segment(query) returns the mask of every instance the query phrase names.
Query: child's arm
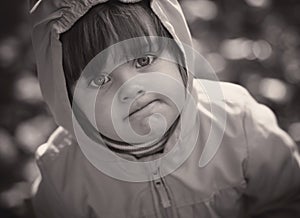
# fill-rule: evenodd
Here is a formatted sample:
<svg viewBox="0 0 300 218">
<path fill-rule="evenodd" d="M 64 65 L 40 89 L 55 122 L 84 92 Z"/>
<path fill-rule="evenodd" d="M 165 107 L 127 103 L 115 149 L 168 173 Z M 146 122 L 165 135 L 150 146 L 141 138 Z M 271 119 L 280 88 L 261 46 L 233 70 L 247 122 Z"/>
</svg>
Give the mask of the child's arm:
<svg viewBox="0 0 300 218">
<path fill-rule="evenodd" d="M 36 218 L 58 218 L 71 217 L 66 214 L 66 210 L 64 210 L 64 206 L 62 200 L 61 200 L 59 195 L 52 185 L 51 185 L 50 181 L 46 181 L 48 180 L 44 176 L 39 186 L 38 192 L 35 195 L 32 201 L 33 201 L 34 213 L 35 211 Z"/>
<path fill-rule="evenodd" d="M 245 193 L 246 205 L 249 212 L 253 217 L 274 218 L 293 218 L 300 217 L 300 157 L 295 144 L 289 136 L 278 127 L 276 119 L 272 111 L 264 105 L 258 104 L 247 92 L 247 96 L 246 112 L 244 120 L 244 125 L 245 133 L 248 145 L 248 157 L 244 167 L 244 171 L 247 182 L 247 188 Z"/>
<path fill-rule="evenodd" d="M 69 178 L 68 174 L 69 170 L 67 167 L 67 157 L 63 154 L 67 154 L 67 152 L 62 152 L 69 149 L 66 138 L 67 136 L 64 130 L 60 126 L 50 137 L 47 142 L 39 147 L 36 153 L 37 162 L 41 173 L 40 182 L 32 201 L 35 214 L 37 218 L 66 218 L 70 217 L 74 218 L 83 217 L 90 217 L 84 214 L 81 209 L 86 208 L 83 203 L 81 207 L 70 206 L 79 199 L 78 194 L 78 187 L 75 187 L 72 179 L 67 181 Z M 72 197 L 66 197 L 65 192 L 70 189 L 71 185 L 74 191 Z"/>
</svg>

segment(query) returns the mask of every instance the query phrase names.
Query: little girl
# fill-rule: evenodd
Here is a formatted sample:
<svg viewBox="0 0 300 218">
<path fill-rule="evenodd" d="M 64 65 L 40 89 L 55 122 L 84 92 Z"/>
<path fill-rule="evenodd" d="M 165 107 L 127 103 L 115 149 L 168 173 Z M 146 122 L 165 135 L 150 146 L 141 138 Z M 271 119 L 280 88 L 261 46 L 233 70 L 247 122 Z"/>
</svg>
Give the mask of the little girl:
<svg viewBox="0 0 300 218">
<path fill-rule="evenodd" d="M 46 218 L 100 217 L 113 218 L 169 217 L 173 218 L 260 217 L 300 217 L 300 186 L 299 155 L 295 145 L 288 135 L 278 127 L 273 113 L 265 106 L 257 103 L 244 88 L 234 84 L 193 78 L 194 64 L 203 64 L 192 50 L 191 37 L 179 4 L 176 0 L 76 0 L 43 0 L 32 4 L 31 16 L 34 24 L 32 36 L 37 63 L 38 75 L 43 95 L 59 127 L 37 151 L 37 160 L 41 173 L 41 180 L 33 201 L 37 217 Z"/>
</svg>

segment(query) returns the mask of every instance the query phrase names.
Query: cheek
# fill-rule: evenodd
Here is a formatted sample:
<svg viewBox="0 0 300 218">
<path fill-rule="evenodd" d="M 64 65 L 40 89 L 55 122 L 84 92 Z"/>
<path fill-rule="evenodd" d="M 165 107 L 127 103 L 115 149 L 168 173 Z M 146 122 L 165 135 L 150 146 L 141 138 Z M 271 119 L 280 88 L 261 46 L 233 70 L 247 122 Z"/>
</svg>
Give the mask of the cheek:
<svg viewBox="0 0 300 218">
<path fill-rule="evenodd" d="M 95 116 L 97 128 L 99 132 L 105 136 L 114 140 L 118 140 L 120 141 L 121 139 L 117 133 L 115 127 L 116 125 L 120 126 L 124 125 L 122 123 L 122 118 L 121 120 L 119 116 L 114 116 L 112 113 L 112 98 L 108 97 L 107 100 L 102 98 L 98 98 L 95 105 Z M 115 117 L 113 122 L 113 116 Z"/>
<path fill-rule="evenodd" d="M 172 72 L 174 72 L 173 76 L 180 84 L 181 82 L 183 86 L 184 85 L 184 81 L 188 78 L 187 77 L 183 69 L 179 69 L 181 68 L 179 66 L 174 64 L 172 70 L 173 68 Z"/>
<path fill-rule="evenodd" d="M 170 76 L 174 79 L 178 81 L 178 82 L 183 84 L 184 86 L 185 84 L 186 79 L 187 81 L 187 77 L 184 69 L 177 64 L 175 63 L 164 60 L 161 64 L 162 64 L 161 67 L 162 72 Z"/>
<path fill-rule="evenodd" d="M 95 106 L 95 118 L 98 131 L 102 134 L 110 138 L 113 138 L 114 140 L 114 130 L 112 121 L 111 116 L 111 102 L 109 101 L 103 101 L 103 99 L 97 99 Z"/>
<path fill-rule="evenodd" d="M 108 93 L 105 95 L 98 95 L 95 103 L 95 107 L 94 111 L 97 127 L 100 132 L 105 133 L 110 135 L 111 133 L 115 132 L 113 126 L 116 125 L 120 125 L 120 121 L 119 114 L 113 112 L 116 110 L 112 110 L 113 104 L 113 96 L 115 96 Z M 112 120 L 114 117 L 114 123 L 113 120 Z"/>
<path fill-rule="evenodd" d="M 97 126 L 102 124 L 103 127 L 103 124 L 107 125 L 111 119 L 111 109 L 112 101 L 108 98 L 106 98 L 98 96 L 95 103 L 95 118 L 97 122 Z"/>
</svg>

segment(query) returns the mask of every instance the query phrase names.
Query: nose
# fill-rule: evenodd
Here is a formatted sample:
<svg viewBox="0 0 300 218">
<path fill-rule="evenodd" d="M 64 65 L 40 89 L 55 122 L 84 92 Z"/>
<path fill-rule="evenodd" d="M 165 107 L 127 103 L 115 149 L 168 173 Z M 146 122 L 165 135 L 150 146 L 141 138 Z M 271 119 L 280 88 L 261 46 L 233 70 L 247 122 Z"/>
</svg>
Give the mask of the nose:
<svg viewBox="0 0 300 218">
<path fill-rule="evenodd" d="M 127 84 L 129 85 L 124 84 L 121 89 L 119 93 L 119 97 L 120 101 L 125 103 L 135 98 L 144 94 L 145 94 L 145 90 L 144 87 L 138 84 Z"/>
</svg>

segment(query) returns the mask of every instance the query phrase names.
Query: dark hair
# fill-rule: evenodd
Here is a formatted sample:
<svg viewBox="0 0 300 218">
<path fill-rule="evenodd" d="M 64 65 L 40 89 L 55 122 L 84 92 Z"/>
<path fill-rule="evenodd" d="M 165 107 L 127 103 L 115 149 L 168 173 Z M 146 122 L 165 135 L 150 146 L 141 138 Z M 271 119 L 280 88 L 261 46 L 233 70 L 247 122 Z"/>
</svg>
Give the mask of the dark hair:
<svg viewBox="0 0 300 218">
<path fill-rule="evenodd" d="M 109 2 L 99 4 L 95 6 L 82 17 L 66 32 L 61 34 L 60 39 L 62 41 L 63 55 L 63 66 L 67 85 L 70 95 L 70 89 L 72 85 L 74 85 L 79 78 L 83 69 L 89 62 L 94 57 L 100 52 L 111 45 L 118 42 L 135 37 L 156 35 L 156 36 L 172 38 L 171 34 L 168 31 L 163 25 L 159 19 L 152 11 L 148 1 L 144 1 L 137 3 L 127 3 L 127 4 L 116 1 L 107 1 Z M 183 80 L 186 85 L 186 82 L 183 75 Z"/>
</svg>

